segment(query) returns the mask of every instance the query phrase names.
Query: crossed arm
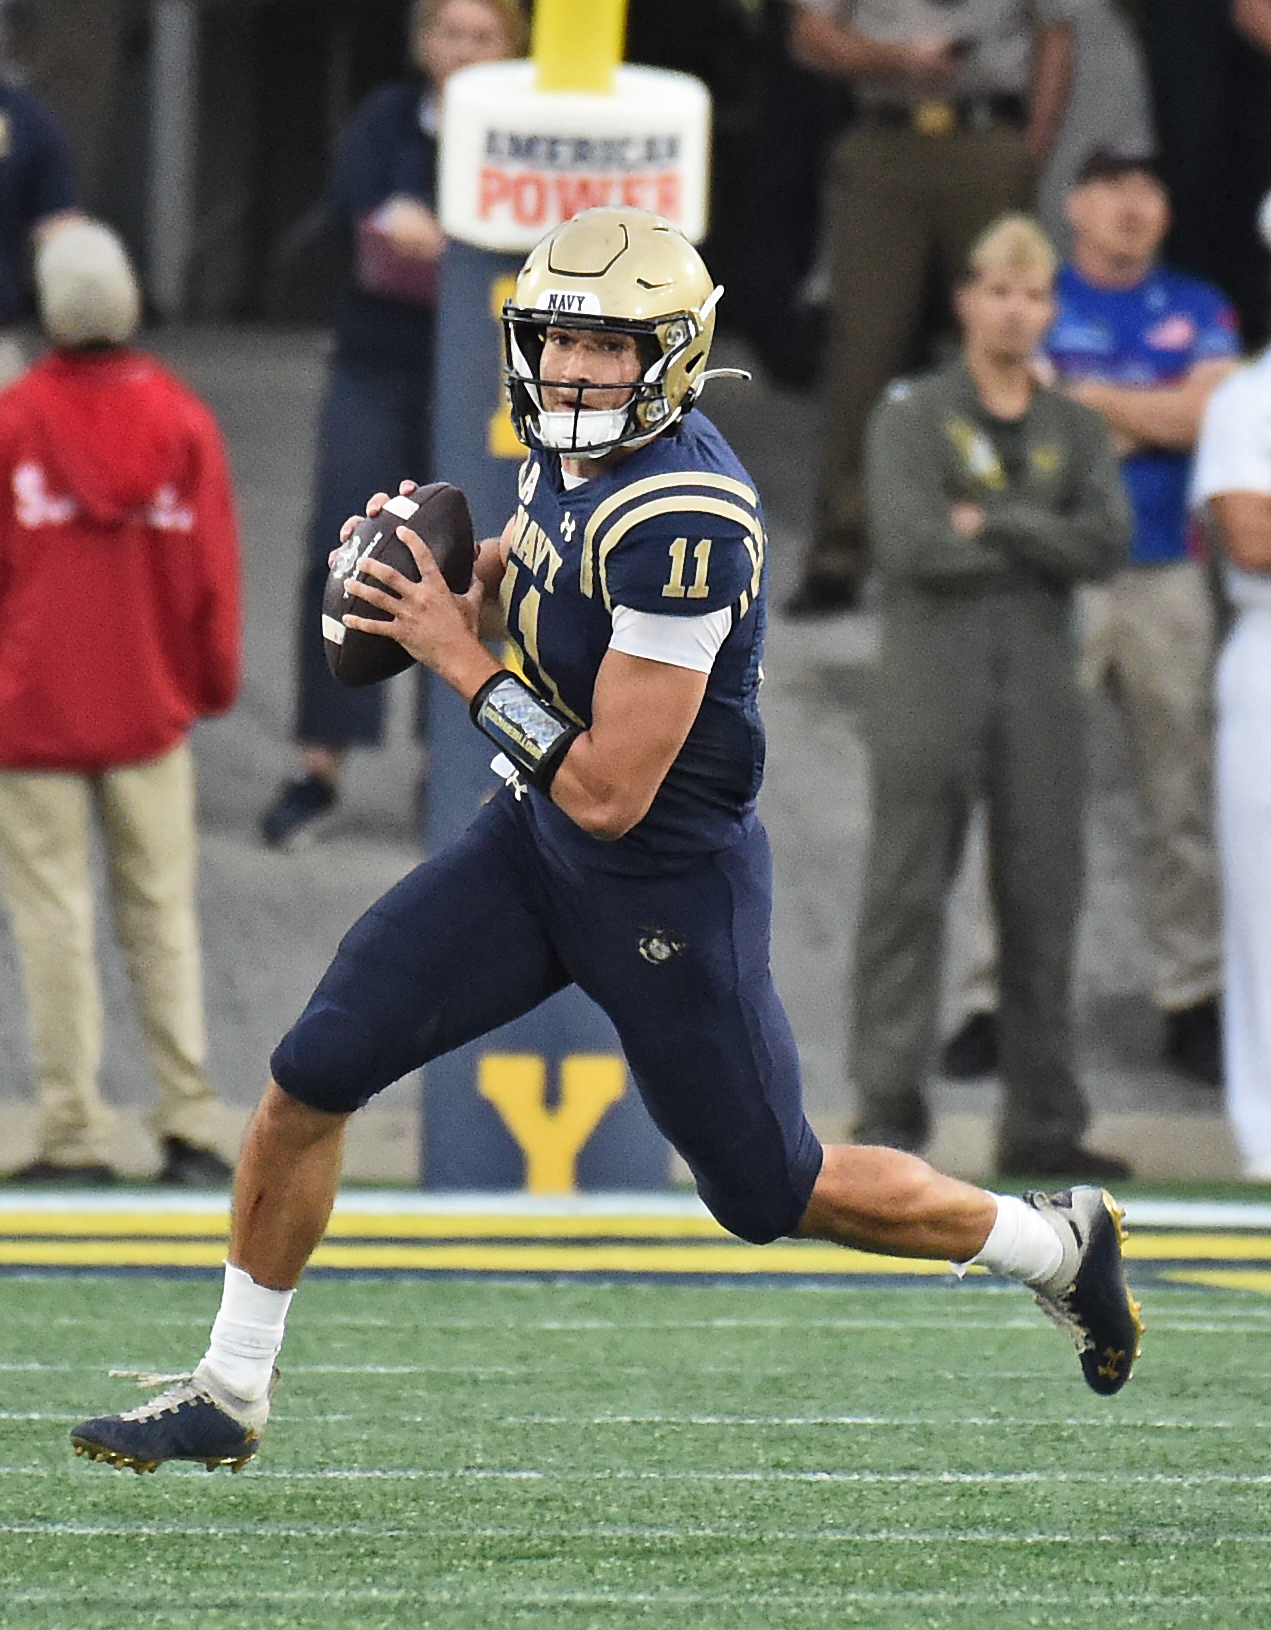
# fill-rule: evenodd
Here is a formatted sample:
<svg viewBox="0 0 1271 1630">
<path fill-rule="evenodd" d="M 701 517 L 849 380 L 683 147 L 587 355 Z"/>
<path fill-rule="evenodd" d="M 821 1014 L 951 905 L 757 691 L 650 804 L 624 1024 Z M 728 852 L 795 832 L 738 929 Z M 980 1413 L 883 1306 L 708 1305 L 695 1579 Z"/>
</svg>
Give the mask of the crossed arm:
<svg viewBox="0 0 1271 1630">
<path fill-rule="evenodd" d="M 1072 506 L 1062 512 L 1005 493 L 951 502 L 946 489 L 939 428 L 930 412 L 909 400 L 885 400 L 874 412 L 866 433 L 866 481 L 876 561 L 884 577 L 926 590 L 953 590 L 1003 580 L 1012 562 L 1027 565 L 1053 581 L 1067 583 L 1105 579 L 1123 564 L 1130 518 L 1118 469 L 1098 424 L 1089 419 L 1089 432 L 1072 450 L 1079 479 Z"/>
<path fill-rule="evenodd" d="M 1113 436 L 1119 454 L 1125 456 L 1146 446 L 1186 452 L 1195 445 L 1207 401 L 1217 385 L 1240 365 L 1235 358 L 1218 358 L 1198 363 L 1177 383 L 1155 387 L 1124 386 L 1093 379 L 1075 381 L 1062 387 L 1067 394 L 1101 414 Z"/>
<path fill-rule="evenodd" d="M 959 56 L 949 38 L 923 37 L 896 43 L 879 42 L 821 9 L 795 3 L 791 9 L 790 50 L 795 60 L 809 70 L 837 78 L 882 80 L 935 94 L 950 84 L 959 69 Z M 1023 138 L 1036 165 L 1043 165 L 1061 126 L 1068 101 L 1074 57 L 1074 33 L 1071 23 L 1062 22 L 1040 25 L 1035 36 L 1029 98 L 1028 124 Z"/>
<path fill-rule="evenodd" d="M 844 79 L 868 78 L 935 87 L 947 81 L 956 70 L 956 61 L 946 40 L 926 38 L 894 43 L 877 41 L 825 11 L 795 2 L 791 8 L 789 49 L 796 62 L 813 72 Z"/>
<path fill-rule="evenodd" d="M 1210 502 L 1211 511 L 1216 519 L 1227 554 L 1236 566 L 1246 571 L 1271 573 L 1271 495 L 1251 491 L 1234 491 L 1215 496 Z"/>
</svg>

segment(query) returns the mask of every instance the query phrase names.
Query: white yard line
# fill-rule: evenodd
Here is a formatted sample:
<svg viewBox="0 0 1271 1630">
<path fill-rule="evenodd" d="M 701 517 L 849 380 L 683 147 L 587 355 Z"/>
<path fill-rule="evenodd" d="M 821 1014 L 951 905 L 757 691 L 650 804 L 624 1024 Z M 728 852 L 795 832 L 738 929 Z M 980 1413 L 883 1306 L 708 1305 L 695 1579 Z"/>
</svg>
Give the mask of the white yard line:
<svg viewBox="0 0 1271 1630">
<path fill-rule="evenodd" d="M 503 1417 L 504 1426 L 621 1427 L 734 1428 L 755 1429 L 858 1428 L 911 1429 L 1006 1427 L 1017 1429 L 1085 1428 L 1095 1431 L 1170 1431 L 1221 1432 L 1239 1430 L 1258 1434 L 1271 1432 L 1271 1420 L 1193 1420 L 1066 1417 L 1055 1419 L 1033 1416 L 1019 1418 L 1003 1415 L 949 1416 L 812 1415 L 782 1417 L 644 1414 L 592 1416 L 539 1415 Z M 417 1414 L 388 1413 L 378 1410 L 273 1415 L 276 1424 L 332 1423 L 373 1416 L 378 1422 L 411 1425 L 436 1425 L 435 1417 Z M 73 1423 L 85 1418 L 83 1412 L 0 1410 L 0 1421 Z"/>
<path fill-rule="evenodd" d="M 1271 1545 L 1271 1532 L 1247 1531 L 1197 1532 L 1188 1528 L 1135 1526 L 1130 1534 L 1031 1530 L 1009 1533 L 989 1528 L 901 1529 L 857 1529 L 847 1528 L 765 1529 L 741 1526 L 604 1524 L 563 1527 L 542 1524 L 489 1526 L 416 1524 L 409 1527 L 388 1527 L 366 1522 L 344 1524 L 244 1522 L 210 1523 L 105 1523 L 36 1520 L 0 1524 L 0 1535 L 134 1538 L 139 1537 L 218 1538 L 246 1536 L 325 1540 L 346 1537 L 370 1538 L 441 1539 L 452 1541 L 493 1540 L 569 1542 L 594 1540 L 671 1541 L 713 1540 L 752 1544 L 792 1543 L 805 1544 L 986 1545 L 1016 1548 L 1039 1545 L 1202 1546 L 1209 1551 L 1219 1544 Z"/>
<path fill-rule="evenodd" d="M 636 1469 L 565 1470 L 477 1468 L 336 1468 L 301 1470 L 254 1465 L 246 1469 L 234 1487 L 242 1489 L 257 1481 L 417 1482 L 605 1483 L 610 1482 L 755 1484 L 832 1484 L 942 1486 L 1098 1485 L 1102 1486 L 1203 1488 L 1208 1486 L 1259 1489 L 1271 1485 L 1271 1474 L 1199 1473 L 1127 1473 L 1097 1469 L 1082 1471 L 984 1471 L 980 1472 L 840 1470 L 701 1470 L 671 1471 Z M 45 1479 L 82 1474 L 82 1469 L 69 1459 L 64 1466 L 0 1466 L 0 1476 Z M 202 1470 L 175 1463 L 173 1468 L 202 1482 Z"/>
<path fill-rule="evenodd" d="M 933 1429 L 945 1427 L 1034 1429 L 1083 1428 L 1102 1433 L 1113 1431 L 1271 1431 L 1271 1421 L 1119 1418 L 1106 1416 L 1049 1418 L 1038 1415 L 1016 1417 L 1004 1415 L 936 1416 L 827 1415 L 821 1416 L 746 1416 L 644 1414 L 589 1416 L 540 1415 L 506 1418 L 507 1425 L 597 1427 L 634 1427 L 655 1426 L 766 1429 L 838 1427 L 900 1429 Z"/>
<path fill-rule="evenodd" d="M 955 1607 L 1072 1606 L 1072 1593 L 1003 1587 L 996 1591 L 920 1590 L 909 1591 L 837 1587 L 821 1591 L 734 1592 L 705 1590 L 518 1590 L 493 1586 L 482 1589 L 357 1587 L 267 1589 L 252 1585 L 236 1596 L 232 1590 L 183 1589 L 181 1600 L 185 1607 L 223 1607 L 240 1601 L 245 1604 L 367 1603 L 372 1606 L 402 1603 L 432 1606 L 515 1607 L 621 1606 L 777 1608 L 832 1607 L 842 1604 L 888 1607 L 950 1606 Z M 1266 1606 L 1266 1594 L 1226 1592 L 1157 1594 L 1118 1590 L 1115 1595 L 1082 1587 L 1082 1608 L 1161 1608 L 1208 1607 L 1218 1604 Z M 73 1589 L 41 1589 L 5 1592 L 5 1603 L 36 1606 L 83 1602 L 81 1594 Z M 94 1589 L 93 1604 L 121 1601 L 132 1618 L 149 1603 L 132 1590 L 113 1597 L 108 1590 Z"/>
</svg>

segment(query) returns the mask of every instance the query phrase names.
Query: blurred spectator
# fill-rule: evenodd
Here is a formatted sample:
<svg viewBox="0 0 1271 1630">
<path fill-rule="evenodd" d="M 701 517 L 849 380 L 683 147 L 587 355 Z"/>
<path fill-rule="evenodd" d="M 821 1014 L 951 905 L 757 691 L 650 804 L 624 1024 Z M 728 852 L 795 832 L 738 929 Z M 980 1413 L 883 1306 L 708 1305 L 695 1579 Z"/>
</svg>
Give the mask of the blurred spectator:
<svg viewBox="0 0 1271 1630">
<path fill-rule="evenodd" d="M 261 820 L 262 835 L 269 846 L 287 848 L 308 837 L 337 803 L 342 766 L 349 747 L 377 745 L 383 737 L 385 688 L 348 689 L 332 678 L 327 668 L 321 631 L 321 603 L 328 572 L 327 560 L 343 522 L 377 490 L 395 491 L 402 476 L 430 481 L 436 267 L 446 243 L 434 212 L 438 98 L 450 74 L 468 65 L 514 55 L 524 47 L 525 23 L 519 0 L 417 0 L 411 15 L 410 36 L 417 76 L 380 87 L 356 110 L 340 142 L 331 187 L 333 208 L 354 239 L 354 279 L 336 320 L 334 358 L 318 431 L 316 486 L 300 605 L 297 723 L 301 775 L 283 785 Z M 418 726 L 426 724 L 427 674 L 417 670 Z"/>
<path fill-rule="evenodd" d="M 1217 387 L 1207 407 L 1198 446 L 1193 494 L 1196 504 L 1208 506 L 1215 533 L 1227 556 L 1226 583 L 1236 617 L 1221 654 L 1217 678 L 1217 819 L 1222 881 L 1226 960 L 1224 1057 L 1227 1100 L 1248 1178 L 1271 1182 L 1271 352 Z"/>
<path fill-rule="evenodd" d="M 883 386 L 909 362 L 935 270 L 944 292 L 960 274 L 971 242 L 996 215 L 1031 204 L 1037 172 L 1049 152 L 1064 114 L 1072 63 L 1072 20 L 1083 0 L 966 0 L 954 7 L 931 0 L 792 0 L 792 54 L 806 66 L 854 84 L 858 114 L 833 153 L 830 206 L 830 340 L 825 373 L 826 422 L 816 528 L 799 587 L 785 609 L 793 616 L 850 608 L 857 600 L 867 565 L 861 462 L 865 421 Z"/>
<path fill-rule="evenodd" d="M 1271 301 L 1267 254 L 1253 227 L 1259 201 L 1271 183 L 1271 3 L 1267 0 L 1139 0 L 1136 8 L 1151 82 L 1163 177 L 1174 206 L 1174 224 L 1165 250 L 1169 261 L 1180 269 L 1216 283 L 1238 307 L 1247 343 L 1260 346 L 1268 338 Z"/>
<path fill-rule="evenodd" d="M 746 332 L 772 381 L 786 388 L 811 393 L 820 381 L 825 338 L 824 292 L 821 259 L 823 181 L 830 152 L 852 112 L 852 94 L 847 82 L 810 72 L 791 57 L 790 40 L 790 0 L 765 0 L 762 10 L 761 52 L 753 101 L 753 123 L 746 155 L 747 184 L 736 204 L 748 247 L 728 288 L 731 301 L 741 308 Z"/>
<path fill-rule="evenodd" d="M 221 434 L 207 408 L 154 360 L 129 346 L 139 314 L 139 291 L 121 243 L 106 227 L 86 221 L 65 226 L 37 253 L 36 276 L 42 322 L 55 349 L 0 397 L 0 874 L 25 982 L 39 1095 L 38 1159 L 11 1176 L 23 1182 L 110 1181 L 112 1118 L 98 1092 L 103 1017 L 94 952 L 92 857 L 94 824 L 101 832 L 114 917 L 161 1097 L 153 1122 L 164 1156 L 162 1182 L 225 1183 L 231 1170 L 212 1148 L 222 1109 L 204 1074 L 205 1034 L 195 896 L 194 774 L 186 733 L 197 716 L 225 711 L 237 692 L 240 653 L 238 545 Z"/>
<path fill-rule="evenodd" d="M 1136 523 L 1129 564 L 1111 583 L 1085 589 L 1081 601 L 1082 684 L 1091 693 L 1106 684 L 1124 716 L 1147 857 L 1148 928 L 1158 967 L 1153 998 L 1165 1017 L 1165 1058 L 1195 1080 L 1216 1086 L 1221 1080 L 1219 1000 L 1223 976 L 1217 869 L 1212 833 L 1212 729 L 1210 694 L 1214 644 L 1214 613 L 1204 565 L 1195 555 L 1187 504 L 1192 449 L 1209 393 L 1234 366 L 1239 347 L 1235 314 L 1217 289 L 1165 267 L 1156 260 L 1170 220 L 1168 200 L 1152 157 L 1097 151 L 1086 160 L 1067 199 L 1074 254 L 1057 281 L 1058 313 L 1045 353 L 1065 393 L 1102 413 L 1118 452 Z M 988 1073 L 996 1064 L 994 946 L 981 888 L 977 962 L 962 998 L 967 1021 L 945 1048 L 943 1066 L 955 1080 Z"/>
<path fill-rule="evenodd" d="M 1070 249 L 1070 234 L 1065 212 L 1066 194 L 1085 158 L 1098 147 L 1119 151 L 1151 152 L 1155 143 L 1148 79 L 1140 40 L 1122 0 L 1086 0 L 1074 22 L 1074 71 L 1066 116 L 1038 184 L 1037 212 L 1049 236 L 1065 255 Z"/>
<path fill-rule="evenodd" d="M 16 82 L 7 49 L 8 6 L 0 6 L 0 388 L 12 381 L 25 365 L 21 344 L 11 329 L 34 312 L 30 265 L 32 249 L 76 214 L 77 196 L 68 144 L 51 111 Z"/>
<path fill-rule="evenodd" d="M 964 339 L 962 356 L 931 376 L 894 384 L 872 416 L 867 434 L 866 476 L 871 535 L 884 592 L 882 643 L 870 726 L 872 831 L 856 950 L 853 1002 L 854 1076 L 862 1101 L 856 1140 L 918 1150 L 932 1130 L 923 1090 L 934 1041 L 945 910 L 971 808 L 980 796 L 987 802 L 995 908 L 1003 943 L 1002 1054 L 1006 1096 L 996 1155 L 1000 1172 L 1085 1180 L 1126 1175 L 1125 1165 L 1082 1146 L 1089 1112 L 1072 1064 L 1070 983 L 1082 864 L 1082 812 L 1085 754 L 1071 630 L 1073 584 L 1109 576 L 1122 563 L 1129 519 L 1119 471 L 1097 415 L 1034 381 L 1031 358 L 1053 318 L 1054 251 L 1036 223 L 1018 216 L 1001 220 L 978 241 L 956 302 Z"/>
<path fill-rule="evenodd" d="M 765 89 L 773 48 L 768 12 L 779 12 L 783 30 L 787 0 L 655 0 L 627 0 L 625 60 L 694 75 L 703 81 L 711 95 L 711 124 L 708 234 L 698 248 L 729 296 L 717 310 L 717 325 L 741 329 L 750 309 L 752 282 L 766 289 L 771 274 L 766 255 L 761 266 L 754 253 L 755 189 L 771 194 L 769 170 L 776 165 L 803 191 L 817 187 L 817 166 L 803 165 L 802 124 L 780 124 L 758 154 L 755 133 L 765 117 Z M 765 216 L 762 237 L 773 246 L 777 277 L 781 277 L 787 256 L 801 252 L 797 239 L 792 245 L 784 234 L 790 217 L 781 198 L 776 217 Z"/>
</svg>

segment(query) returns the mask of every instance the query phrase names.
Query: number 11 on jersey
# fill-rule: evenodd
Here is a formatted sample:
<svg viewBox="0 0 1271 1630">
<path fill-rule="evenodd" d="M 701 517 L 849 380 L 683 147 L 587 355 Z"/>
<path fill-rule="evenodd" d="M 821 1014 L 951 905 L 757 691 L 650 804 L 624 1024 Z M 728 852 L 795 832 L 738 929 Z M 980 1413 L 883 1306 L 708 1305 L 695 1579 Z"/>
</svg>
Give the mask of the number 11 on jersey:
<svg viewBox="0 0 1271 1630">
<path fill-rule="evenodd" d="M 668 598 L 706 598 L 708 594 L 707 573 L 712 540 L 700 539 L 694 547 L 695 577 L 686 588 L 684 580 L 688 549 L 688 539 L 681 537 L 674 540 L 669 546 L 671 561 L 671 572 L 669 580 L 662 588 L 662 596 Z"/>
</svg>

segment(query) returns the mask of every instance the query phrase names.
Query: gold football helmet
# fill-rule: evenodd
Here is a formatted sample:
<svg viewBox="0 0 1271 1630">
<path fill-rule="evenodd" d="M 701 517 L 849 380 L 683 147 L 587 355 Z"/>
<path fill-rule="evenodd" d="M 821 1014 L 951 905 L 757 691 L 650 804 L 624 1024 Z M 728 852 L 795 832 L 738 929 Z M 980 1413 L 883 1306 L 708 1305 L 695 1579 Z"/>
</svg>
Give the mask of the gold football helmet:
<svg viewBox="0 0 1271 1630">
<path fill-rule="evenodd" d="M 552 230 L 529 254 L 503 312 L 506 363 L 504 372 L 516 434 L 528 445 L 591 457 L 624 445 L 639 445 L 665 430 L 694 404 L 707 377 L 706 366 L 714 329 L 714 310 L 723 289 L 714 284 L 697 250 L 674 225 L 653 213 L 633 208 L 589 208 Z M 634 335 L 644 370 L 625 405 L 614 409 L 585 409 L 580 388 L 573 408 L 547 411 L 542 403 L 540 367 L 548 327 L 601 330 Z"/>
</svg>

